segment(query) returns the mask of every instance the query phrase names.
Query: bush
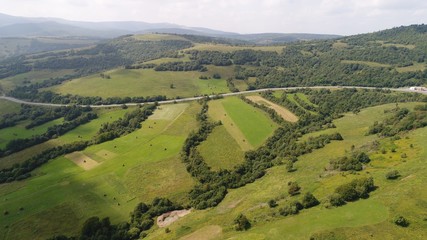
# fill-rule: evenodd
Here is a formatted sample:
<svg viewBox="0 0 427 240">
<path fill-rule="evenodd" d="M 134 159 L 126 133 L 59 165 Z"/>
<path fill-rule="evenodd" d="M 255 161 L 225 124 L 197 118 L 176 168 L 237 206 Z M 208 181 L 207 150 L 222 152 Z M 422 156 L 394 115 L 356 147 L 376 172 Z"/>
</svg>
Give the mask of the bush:
<svg viewBox="0 0 427 240">
<path fill-rule="evenodd" d="M 296 182 L 289 182 L 288 185 L 288 193 L 292 196 L 299 194 L 301 192 L 299 192 L 301 188 L 299 186 Z"/>
<path fill-rule="evenodd" d="M 402 216 L 396 216 L 393 220 L 393 222 L 397 225 L 402 227 L 406 227 L 409 226 L 409 221 L 405 218 Z"/>
<path fill-rule="evenodd" d="M 343 198 L 340 194 L 336 193 L 334 193 L 328 197 L 328 202 L 329 202 L 331 206 L 341 206 L 345 204 L 345 202 Z"/>
<path fill-rule="evenodd" d="M 238 231 L 244 231 L 250 228 L 251 226 L 251 224 L 248 219 L 247 219 L 245 215 L 241 214 L 239 215 L 238 215 L 234 221 L 235 225 L 235 229 Z"/>
<path fill-rule="evenodd" d="M 386 175 L 386 179 L 392 180 L 396 179 L 400 177 L 400 173 L 396 170 L 393 170 L 391 171 L 387 173 L 386 173 L 385 177 Z"/>
<path fill-rule="evenodd" d="M 304 196 L 302 200 L 302 204 L 305 209 L 310 208 L 315 206 L 319 204 L 319 202 L 315 197 L 314 195 L 309 192 L 307 192 Z"/>
<path fill-rule="evenodd" d="M 284 216 L 293 215 L 295 215 L 299 213 L 299 211 L 303 209 L 303 205 L 299 202 L 298 201 L 294 201 L 285 206 L 279 210 L 279 213 Z"/>
</svg>

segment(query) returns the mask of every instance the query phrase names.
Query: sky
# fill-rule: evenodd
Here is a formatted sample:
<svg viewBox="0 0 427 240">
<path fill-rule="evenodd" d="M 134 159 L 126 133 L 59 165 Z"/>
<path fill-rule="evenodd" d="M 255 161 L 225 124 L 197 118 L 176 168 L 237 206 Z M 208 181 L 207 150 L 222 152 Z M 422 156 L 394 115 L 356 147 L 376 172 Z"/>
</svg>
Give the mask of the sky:
<svg viewBox="0 0 427 240">
<path fill-rule="evenodd" d="M 277 32 L 286 33 L 318 33 L 348 35 L 371 32 L 404 25 L 427 23 L 427 0 L 0 0 L 0 13 L 17 16 L 36 17 L 53 17 L 71 20 L 86 21 L 142 21 L 154 23 L 165 22 L 194 27 L 203 27 L 226 31 L 242 33 Z"/>
</svg>

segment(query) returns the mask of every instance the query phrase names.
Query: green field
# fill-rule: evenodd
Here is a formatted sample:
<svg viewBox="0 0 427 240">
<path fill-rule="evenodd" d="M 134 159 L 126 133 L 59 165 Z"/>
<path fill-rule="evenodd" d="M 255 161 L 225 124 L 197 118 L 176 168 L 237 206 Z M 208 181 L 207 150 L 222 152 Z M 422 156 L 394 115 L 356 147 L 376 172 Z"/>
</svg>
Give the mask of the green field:
<svg viewBox="0 0 427 240">
<path fill-rule="evenodd" d="M 20 111 L 20 104 L 19 104 L 9 101 L 1 99 L 0 100 L 0 116 L 1 116 L 8 113 L 16 113 Z"/>
<path fill-rule="evenodd" d="M 54 233 L 74 234 L 79 230 L 74 227 L 76 223 L 82 224 L 84 220 L 93 215 L 108 216 L 115 222 L 127 220 L 128 214 L 140 200 L 149 202 L 155 197 L 160 196 L 167 197 L 176 201 L 185 201 L 186 194 L 195 183 L 180 162 L 179 152 L 188 132 L 195 128 L 197 124 L 194 116 L 201 106 L 195 103 L 190 105 L 186 104 L 180 104 L 163 106 L 158 111 L 167 113 L 158 113 L 143 123 L 142 129 L 120 138 L 98 145 L 90 147 L 82 153 L 99 163 L 95 168 L 86 171 L 65 157 L 61 157 L 51 161 L 35 171 L 36 176 L 24 181 L 5 184 L 0 185 L 0 192 L 1 198 L 0 209 L 10 213 L 0 219 L 0 226 L 7 227 L 0 236 L 3 239 L 44 239 Z"/>
<path fill-rule="evenodd" d="M 175 72 L 169 71 L 161 72 L 157 72 L 152 69 L 142 69 L 134 70 L 118 69 L 106 72 L 106 74 L 110 75 L 112 79 L 107 79 L 103 78 L 98 74 L 69 81 L 48 89 L 62 94 L 74 94 L 84 96 L 117 97 L 124 97 L 164 95 L 170 98 L 181 97 L 191 97 L 197 95 L 224 93 L 229 92 L 226 83 L 225 78 L 233 68 L 227 67 L 220 67 L 208 66 L 208 72 Z M 222 73 L 223 79 L 217 79 L 199 80 L 200 75 L 212 76 L 215 72 Z"/>
<path fill-rule="evenodd" d="M 209 115 L 216 121 L 221 121 L 231 136 L 232 136 L 244 151 L 258 147 L 273 133 L 277 126 L 262 110 L 253 107 L 237 97 L 229 97 L 216 101 L 210 102 Z"/>
<path fill-rule="evenodd" d="M 14 89 L 15 87 L 25 85 L 29 83 L 39 83 L 45 80 L 47 80 L 51 78 L 62 77 L 65 75 L 74 73 L 74 70 L 36 70 L 20 74 L 2 79 L 0 79 L 0 91 L 3 87 L 3 90 L 8 91 Z"/>
<path fill-rule="evenodd" d="M 233 169 L 233 167 L 244 160 L 244 153 L 234 138 L 229 134 L 224 126 L 217 126 L 213 131 L 208 137 L 198 148 L 198 149 L 206 162 L 213 170 L 226 169 Z"/>
<path fill-rule="evenodd" d="M 98 118 L 91 121 L 78 127 L 55 139 L 52 139 L 44 143 L 25 149 L 21 151 L 2 158 L 0 158 L 0 169 L 11 167 L 13 164 L 22 162 L 39 153 L 43 151 L 52 147 L 74 142 L 82 140 L 90 140 L 96 133 L 100 128 L 103 123 L 107 122 L 111 122 L 123 116 L 125 112 L 130 111 L 128 110 L 117 109 L 97 109 L 94 111 L 98 114 Z"/>
<path fill-rule="evenodd" d="M 50 126 L 57 125 L 64 123 L 62 118 L 60 118 L 35 127 L 30 129 L 26 129 L 25 126 L 30 123 L 29 121 L 25 121 L 13 127 L 6 128 L 2 129 L 0 129 L 0 149 L 4 148 L 8 142 L 14 139 L 17 139 L 28 138 L 35 135 L 39 135 L 45 133 Z"/>
<path fill-rule="evenodd" d="M 324 168 L 332 157 L 342 156 L 354 145 L 358 147 L 378 139 L 378 136 L 365 136 L 366 129 L 375 121 L 380 121 L 387 117 L 383 110 L 394 108 L 394 103 L 362 110 L 358 115 L 348 114 L 344 117 L 333 121 L 337 127 L 332 131 L 342 133 L 343 141 L 334 141 L 323 148 L 302 156 L 296 164 L 297 171 L 290 173 L 286 171 L 285 166 L 277 166 L 270 169 L 266 176 L 242 188 L 230 190 L 227 196 L 216 208 L 200 211 L 196 211 L 178 221 L 169 227 L 171 233 L 165 234 L 164 229 L 153 229 L 149 235 L 148 239 L 167 239 L 187 236 L 191 239 L 197 239 L 197 236 L 210 236 L 214 239 L 285 239 L 307 239 L 315 233 L 328 233 L 332 231 L 339 237 L 334 239 L 365 239 L 373 237 L 373 239 L 418 239 L 424 239 L 427 235 L 427 224 L 425 220 L 427 209 L 425 202 L 427 192 L 423 191 L 427 173 L 425 162 L 427 158 L 427 128 L 418 129 L 407 134 L 405 138 L 395 141 L 396 152 L 385 155 L 378 153 L 379 157 L 374 152 L 371 156 L 372 161 L 365 170 L 355 174 L 327 173 Z M 290 197 L 287 192 L 287 181 L 297 181 L 302 188 L 302 192 L 310 191 L 321 201 L 338 186 L 343 183 L 362 176 L 373 176 L 378 189 L 372 192 L 369 199 L 347 204 L 341 207 L 331 209 L 327 209 L 320 205 L 311 209 L 304 210 L 297 215 L 284 217 L 278 214 L 278 209 L 291 199 L 301 197 Z M 244 233 L 233 230 L 233 218 L 242 212 L 251 220 L 252 228 Z M 403 215 L 411 221 L 410 227 L 403 229 L 391 223 L 391 218 L 397 215 Z M 402 174 L 401 179 L 395 181 L 385 180 L 385 174 L 392 169 L 398 169 Z M 274 199 L 278 202 L 279 206 L 273 209 L 268 207 L 267 203 L 268 199 Z M 379 139 L 382 146 L 389 146 L 390 139 Z M 409 157 L 405 160 L 399 157 L 404 151 Z M 412 107 L 416 104 L 401 104 L 402 107 Z M 390 159 L 385 165 L 383 159 Z M 410 143 L 414 144 L 413 149 L 409 147 Z"/>
<path fill-rule="evenodd" d="M 360 64 L 372 67 L 383 67 L 385 68 L 390 67 L 392 66 L 388 64 L 384 64 L 375 62 L 363 61 L 347 60 L 341 60 L 341 63 L 348 64 Z"/>
<path fill-rule="evenodd" d="M 198 43 L 194 47 L 187 49 L 189 50 L 210 51 L 230 52 L 235 51 L 249 49 L 263 51 L 269 51 L 281 53 L 286 46 L 235 46 L 220 44 Z"/>
</svg>

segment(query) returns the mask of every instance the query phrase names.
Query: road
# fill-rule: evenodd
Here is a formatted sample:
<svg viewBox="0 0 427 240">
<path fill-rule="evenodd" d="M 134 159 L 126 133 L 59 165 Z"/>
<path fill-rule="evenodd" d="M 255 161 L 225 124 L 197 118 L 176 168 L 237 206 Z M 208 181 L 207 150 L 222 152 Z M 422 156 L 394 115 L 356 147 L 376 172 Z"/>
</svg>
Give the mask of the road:
<svg viewBox="0 0 427 240">
<path fill-rule="evenodd" d="M 395 91 L 404 92 L 408 92 L 426 94 L 427 96 L 427 91 L 419 91 L 411 90 L 408 88 L 381 88 L 369 87 L 347 86 L 313 86 L 311 87 L 297 87 L 275 88 L 271 88 L 261 89 L 231 93 L 227 93 L 215 95 L 211 95 L 208 97 L 213 97 L 220 96 L 224 97 L 240 95 L 253 93 L 257 93 L 267 91 L 291 90 L 304 89 L 326 89 L 324 88 L 333 89 L 347 88 L 368 89 L 379 89 Z M 71 106 L 67 104 L 56 104 L 50 103 L 30 102 L 15 98 L 6 96 L 0 96 L 0 98 L 5 100 L 21 104 L 40 106 L 54 107 Z M 167 104 L 183 102 L 193 101 L 201 99 L 207 96 L 200 96 L 198 97 L 192 97 L 172 100 L 158 101 L 158 104 Z M 124 104 L 110 104 L 108 105 L 89 105 L 90 107 L 95 108 L 100 108 L 119 107 Z M 128 106 L 133 106 L 147 104 L 152 104 L 155 102 L 148 102 L 144 103 L 123 103 Z M 79 105 L 82 106 L 88 106 L 86 105 Z"/>
</svg>

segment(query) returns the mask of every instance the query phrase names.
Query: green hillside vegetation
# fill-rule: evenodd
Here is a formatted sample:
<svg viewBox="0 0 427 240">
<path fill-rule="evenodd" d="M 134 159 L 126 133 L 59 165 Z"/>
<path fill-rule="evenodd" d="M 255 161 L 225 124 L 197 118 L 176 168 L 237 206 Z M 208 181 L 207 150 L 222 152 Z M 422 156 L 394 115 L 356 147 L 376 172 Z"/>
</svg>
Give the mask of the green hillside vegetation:
<svg viewBox="0 0 427 240">
<path fill-rule="evenodd" d="M 124 137 L 85 149 L 82 153 L 97 163 L 96 167 L 90 170 L 85 170 L 74 163 L 66 157 L 60 157 L 48 163 L 36 171 L 34 177 L 25 182 L 24 188 L 21 181 L 0 186 L 2 195 L 8 200 L 1 203 L 1 208 L 11 212 L 0 220 L 2 226 L 10 226 L 3 233 L 1 237 L 6 239 L 15 238 L 45 238 L 51 236 L 53 232 L 75 234 L 79 231 L 74 227 L 76 223 L 82 224 L 89 217 L 94 215 L 111 217 L 116 223 L 127 219 L 129 213 L 139 201 L 150 201 L 159 195 L 166 196 L 174 200 L 182 200 L 193 184 L 192 180 L 186 173 L 184 168 L 179 159 L 179 151 L 187 133 L 195 127 L 194 113 L 197 109 L 198 105 L 168 105 L 157 111 L 166 111 L 170 112 L 169 108 L 179 108 L 173 116 L 151 119 L 144 122 L 141 129 Z M 47 199 L 43 196 L 53 196 Z"/>
<path fill-rule="evenodd" d="M 67 82 L 61 85 L 50 88 L 55 92 L 66 94 L 77 94 L 83 96 L 97 96 L 105 98 L 110 97 L 121 97 L 126 96 L 131 97 L 160 95 L 164 95 L 169 98 L 184 97 L 189 97 L 197 95 L 220 93 L 229 92 L 224 79 L 214 79 L 202 80 L 198 78 L 203 74 L 210 76 L 214 70 L 209 71 L 205 73 L 195 72 L 158 72 L 151 69 L 146 69 L 130 70 L 120 69 L 104 73 L 111 77 L 109 79 L 103 78 L 98 74 Z M 97 89 L 97 93 L 93 93 L 93 89 Z"/>
<path fill-rule="evenodd" d="M 16 103 L 11 102 L 6 100 L 0 99 L 0 116 L 4 115 L 5 114 L 12 113 L 16 113 L 20 111 L 20 105 Z"/>
</svg>

